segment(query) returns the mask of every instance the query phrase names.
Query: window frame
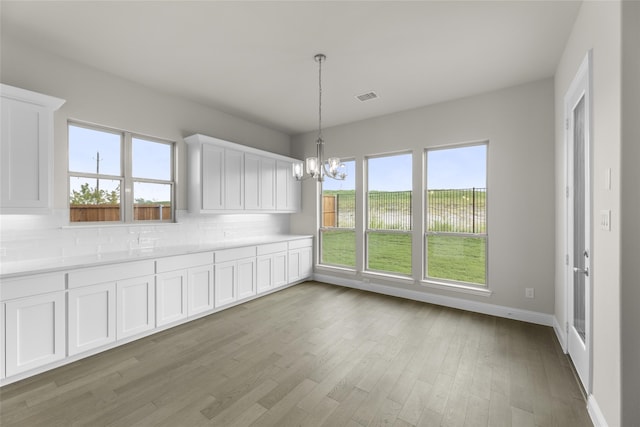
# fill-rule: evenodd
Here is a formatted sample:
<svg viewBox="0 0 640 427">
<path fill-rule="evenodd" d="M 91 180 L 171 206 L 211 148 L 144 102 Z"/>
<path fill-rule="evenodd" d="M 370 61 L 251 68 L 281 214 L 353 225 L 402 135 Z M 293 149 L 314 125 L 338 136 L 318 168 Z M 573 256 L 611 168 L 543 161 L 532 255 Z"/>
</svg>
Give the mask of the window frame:
<svg viewBox="0 0 640 427">
<path fill-rule="evenodd" d="M 413 206 L 414 191 L 413 186 L 413 150 L 402 150 L 398 151 L 364 156 L 363 165 L 363 187 L 364 205 L 362 214 L 363 218 L 364 237 L 363 240 L 363 264 L 362 268 L 363 274 L 371 274 L 393 278 L 408 279 L 412 279 L 415 268 L 413 261 L 413 241 L 415 229 L 415 219 L 411 208 L 410 230 L 399 230 L 370 229 L 369 196 L 370 191 L 369 186 L 369 160 L 375 159 L 405 155 L 409 155 L 411 159 L 412 170 L 411 177 L 411 188 L 410 192 Z M 411 271 L 407 274 L 383 270 L 373 269 L 369 267 L 369 239 L 371 234 L 387 234 L 408 235 L 411 242 L 409 246 L 411 251 L 409 257 L 411 264 Z"/>
<path fill-rule="evenodd" d="M 67 150 L 69 150 L 69 128 L 72 126 L 100 132 L 110 133 L 120 136 L 120 168 L 121 176 L 93 173 L 70 171 L 69 154 L 67 158 L 67 206 L 70 210 L 71 179 L 75 177 L 94 179 L 120 180 L 120 219 L 116 221 L 72 221 L 69 213 L 68 220 L 71 226 L 95 226 L 171 223 L 175 223 L 176 201 L 176 149 L 177 145 L 175 141 L 146 135 L 134 132 L 73 120 L 67 120 Z M 170 146 L 170 180 L 163 180 L 137 177 L 133 176 L 133 139 L 137 139 Z M 170 185 L 171 209 L 169 219 L 149 220 L 135 220 L 134 215 L 134 186 L 136 182 Z"/>
<path fill-rule="evenodd" d="M 489 154 L 490 140 L 481 140 L 470 142 L 444 145 L 425 148 L 423 153 L 422 190 L 423 204 L 422 211 L 422 267 L 421 282 L 435 288 L 445 289 L 449 288 L 456 289 L 470 293 L 476 293 L 480 295 L 490 294 L 489 285 L 489 206 L 487 197 L 489 189 Z M 429 232 L 428 227 L 429 216 L 428 213 L 429 206 L 428 183 L 428 153 L 441 150 L 448 150 L 475 146 L 485 146 L 485 229 L 484 233 L 452 232 Z M 428 235 L 480 238 L 484 240 L 485 261 L 484 264 L 484 284 L 428 276 Z"/>
</svg>

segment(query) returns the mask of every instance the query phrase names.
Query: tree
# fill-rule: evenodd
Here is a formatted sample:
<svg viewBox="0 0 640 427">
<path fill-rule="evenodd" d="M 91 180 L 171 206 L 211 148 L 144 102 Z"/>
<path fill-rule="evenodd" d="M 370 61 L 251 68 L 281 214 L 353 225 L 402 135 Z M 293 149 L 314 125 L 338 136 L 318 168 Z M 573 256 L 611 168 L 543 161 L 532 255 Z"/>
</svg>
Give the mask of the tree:
<svg viewBox="0 0 640 427">
<path fill-rule="evenodd" d="M 89 183 L 85 183 L 80 185 L 80 191 L 72 190 L 70 202 L 71 205 L 97 205 L 104 204 L 115 205 L 119 204 L 119 192 L 120 188 L 119 186 L 114 190 L 110 192 L 100 189 L 90 187 Z"/>
</svg>

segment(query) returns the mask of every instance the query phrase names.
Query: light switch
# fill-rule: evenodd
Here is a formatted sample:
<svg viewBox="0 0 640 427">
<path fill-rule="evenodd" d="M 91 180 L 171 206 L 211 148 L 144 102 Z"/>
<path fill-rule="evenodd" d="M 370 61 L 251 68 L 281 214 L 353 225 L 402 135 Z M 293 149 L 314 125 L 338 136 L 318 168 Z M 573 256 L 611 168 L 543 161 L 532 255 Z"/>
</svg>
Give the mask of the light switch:
<svg viewBox="0 0 640 427">
<path fill-rule="evenodd" d="M 611 211 L 609 210 L 601 210 L 600 215 L 601 216 L 600 221 L 600 226 L 602 230 L 606 231 L 610 231 L 611 229 L 610 223 L 611 219 Z"/>
</svg>

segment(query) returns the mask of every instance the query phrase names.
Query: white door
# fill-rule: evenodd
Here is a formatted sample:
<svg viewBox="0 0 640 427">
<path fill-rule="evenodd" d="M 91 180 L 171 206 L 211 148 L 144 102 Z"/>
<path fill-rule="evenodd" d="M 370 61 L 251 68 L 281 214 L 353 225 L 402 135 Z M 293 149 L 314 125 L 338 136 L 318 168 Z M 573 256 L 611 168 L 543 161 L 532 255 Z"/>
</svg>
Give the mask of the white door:
<svg viewBox="0 0 640 427">
<path fill-rule="evenodd" d="M 591 326 L 591 258 L 590 235 L 591 226 L 590 191 L 590 95 L 589 91 L 590 71 L 590 55 L 587 55 L 565 98 L 567 165 L 567 274 L 568 327 L 567 349 L 585 389 L 590 392 Z"/>
</svg>

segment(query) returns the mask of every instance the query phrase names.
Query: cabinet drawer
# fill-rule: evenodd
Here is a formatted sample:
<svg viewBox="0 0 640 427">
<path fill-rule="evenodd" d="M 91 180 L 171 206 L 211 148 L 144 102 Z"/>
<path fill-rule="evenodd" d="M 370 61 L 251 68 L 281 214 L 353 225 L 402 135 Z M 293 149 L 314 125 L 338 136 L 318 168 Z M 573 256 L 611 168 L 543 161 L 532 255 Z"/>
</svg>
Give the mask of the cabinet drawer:
<svg viewBox="0 0 640 427">
<path fill-rule="evenodd" d="M 155 261 L 149 259 L 148 261 L 128 262 L 103 267 L 82 269 L 73 271 L 68 273 L 68 288 L 74 288 L 94 284 L 121 280 L 155 274 Z"/>
<path fill-rule="evenodd" d="M 215 263 L 220 263 L 252 257 L 256 256 L 256 246 L 251 246 L 249 247 L 244 247 L 225 250 L 215 252 Z"/>
<path fill-rule="evenodd" d="M 287 242 L 280 242 L 276 243 L 268 244 L 257 246 L 257 255 L 262 255 L 280 252 L 286 251 L 288 247 Z"/>
<path fill-rule="evenodd" d="M 175 256 L 158 259 L 156 262 L 156 273 L 160 273 L 199 266 L 213 264 L 214 257 L 213 256 L 213 252 L 208 252 L 202 253 Z"/>
<path fill-rule="evenodd" d="M 306 239 L 302 239 L 290 241 L 288 244 L 288 248 L 291 249 L 289 250 L 294 249 L 306 247 L 311 247 L 313 244 L 313 240 L 310 238 Z"/>
<path fill-rule="evenodd" d="M 57 291 L 65 290 L 65 280 L 64 273 L 55 273 L 53 274 L 48 274 L 34 275 L 18 278 L 3 280 L 0 283 L 0 301 L 8 300 L 20 298 L 42 294 Z"/>
</svg>

